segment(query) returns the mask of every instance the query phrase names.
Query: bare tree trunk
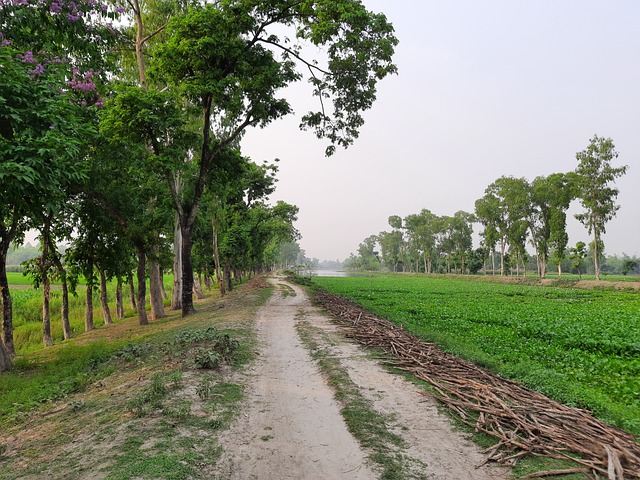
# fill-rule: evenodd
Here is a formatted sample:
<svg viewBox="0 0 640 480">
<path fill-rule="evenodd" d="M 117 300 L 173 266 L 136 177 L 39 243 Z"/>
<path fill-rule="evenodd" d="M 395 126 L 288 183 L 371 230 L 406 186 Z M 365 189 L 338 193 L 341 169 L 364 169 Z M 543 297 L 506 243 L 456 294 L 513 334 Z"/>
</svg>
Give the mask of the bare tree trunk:
<svg viewBox="0 0 640 480">
<path fill-rule="evenodd" d="M 112 318 L 110 310 L 108 303 L 108 297 L 106 276 L 103 270 L 99 268 L 100 284 L 100 298 L 103 317 L 104 325 L 113 324 Z"/>
<path fill-rule="evenodd" d="M 593 227 L 594 241 L 594 250 L 593 248 L 594 256 L 594 268 L 595 278 L 598 282 L 600 279 L 600 270 L 598 244 L 598 234 L 597 227 L 595 226 Z"/>
<path fill-rule="evenodd" d="M 177 219 L 174 231 L 174 263 L 173 267 L 174 277 L 174 286 L 172 296 L 171 308 L 174 310 L 178 310 L 182 308 L 182 289 L 183 285 L 182 278 L 182 237 L 180 224 Z"/>
<path fill-rule="evenodd" d="M 144 248 L 141 244 L 137 244 L 137 250 L 138 260 L 137 275 L 138 285 L 137 298 L 139 325 L 148 325 L 148 320 L 146 312 L 146 261 Z"/>
<path fill-rule="evenodd" d="M 213 246 L 214 261 L 215 265 L 217 281 L 221 296 L 225 296 L 225 288 L 221 269 L 220 264 L 220 259 L 218 245 L 217 231 L 215 219 L 212 219 Z"/>
<path fill-rule="evenodd" d="M 119 275 L 117 278 L 116 291 L 116 317 L 119 319 L 124 319 L 125 315 L 123 300 L 123 290 L 122 279 Z"/>
<path fill-rule="evenodd" d="M 209 274 L 207 265 L 205 265 L 205 270 L 203 278 L 204 284 L 208 291 L 212 290 L 211 289 L 211 278 Z"/>
<path fill-rule="evenodd" d="M 95 328 L 94 324 L 93 315 L 93 288 L 92 283 L 88 282 L 86 290 L 86 295 L 85 318 L 85 332 L 91 331 Z"/>
<path fill-rule="evenodd" d="M 193 240 L 192 235 L 192 226 L 181 226 L 182 230 L 182 312 L 182 316 L 188 316 L 196 311 L 193 304 L 193 291 L 194 279 L 191 252 Z"/>
<path fill-rule="evenodd" d="M 46 240 L 52 253 L 52 258 L 61 282 L 62 292 L 61 319 L 64 339 L 67 340 L 72 337 L 72 332 L 69 319 L 69 296 L 66 271 L 63 265 L 50 237 L 50 235 Z"/>
<path fill-rule="evenodd" d="M 492 256 L 492 276 L 495 276 L 496 267 L 495 258 L 495 247 L 492 251 L 491 258 Z"/>
<path fill-rule="evenodd" d="M 231 268 L 230 261 L 227 257 L 227 259 L 225 259 L 224 278 L 226 285 L 228 291 L 232 291 L 233 287 L 231 275 Z"/>
<path fill-rule="evenodd" d="M 557 264 L 558 270 L 558 278 L 561 278 L 562 274 L 561 266 L 561 262 L 558 262 L 558 266 Z"/>
<path fill-rule="evenodd" d="M 69 314 L 69 295 L 66 274 L 66 272 L 63 267 L 62 272 L 59 273 L 61 281 L 62 293 L 61 318 L 64 339 L 67 340 L 72 338 L 72 330 L 70 325 Z"/>
<path fill-rule="evenodd" d="M 11 357 L 4 345 L 2 341 L 0 341 L 0 373 L 9 370 L 12 366 Z"/>
<path fill-rule="evenodd" d="M 200 275 L 197 276 L 199 277 L 194 277 L 193 288 L 193 292 L 197 299 L 204 299 L 205 297 L 202 291 L 201 286 Z"/>
<path fill-rule="evenodd" d="M 136 292 L 134 282 L 133 275 L 130 271 L 127 275 L 127 280 L 129 287 L 129 293 L 131 306 L 133 310 L 137 313 L 136 294 Z"/>
<path fill-rule="evenodd" d="M 150 300 L 152 312 L 152 319 L 156 320 L 164 317 L 165 313 L 164 309 L 161 282 L 160 266 L 157 260 L 157 247 L 152 247 L 152 254 L 149 261 L 150 283 Z"/>
<path fill-rule="evenodd" d="M 43 297 L 43 343 L 46 348 L 53 345 L 51 334 L 50 298 L 51 294 L 50 282 L 49 275 L 45 272 L 42 279 Z M 43 251 L 43 257 L 45 254 Z M 44 257 L 42 260 L 45 261 Z"/>
<path fill-rule="evenodd" d="M 2 315 L 3 319 L 2 328 L 2 342 L 7 351 L 8 355 L 13 355 L 15 351 L 14 349 L 13 334 L 12 311 L 12 301 L 9 289 L 8 281 L 6 273 L 6 261 L 7 251 L 3 248 L 0 252 L 0 294 L 2 301 Z"/>
</svg>

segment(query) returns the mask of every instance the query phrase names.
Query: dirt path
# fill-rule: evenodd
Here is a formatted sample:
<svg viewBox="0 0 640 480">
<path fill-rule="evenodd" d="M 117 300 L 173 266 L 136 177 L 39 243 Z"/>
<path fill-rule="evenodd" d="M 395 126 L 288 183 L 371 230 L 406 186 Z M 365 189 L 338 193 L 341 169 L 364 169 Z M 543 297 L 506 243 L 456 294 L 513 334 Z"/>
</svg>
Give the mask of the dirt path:
<svg viewBox="0 0 640 480">
<path fill-rule="evenodd" d="M 267 304 L 257 312 L 256 326 L 260 347 L 258 359 L 247 374 L 247 400 L 237 422 L 219 438 L 224 451 L 219 462 L 218 476 L 227 479 L 270 479 L 277 478 L 316 479 L 374 479 L 380 477 L 382 468 L 373 461 L 371 449 L 363 449 L 350 433 L 340 412 L 342 406 L 334 399 L 335 391 L 328 384 L 318 365 L 301 339 L 298 331 L 302 326 L 312 333 L 317 349 L 321 348 L 349 373 L 350 380 L 378 413 L 386 419 L 389 430 L 404 440 L 396 454 L 402 457 L 406 470 L 394 478 L 469 479 L 493 479 L 508 478 L 507 471 L 487 466 L 476 468 L 483 460 L 483 454 L 461 434 L 453 430 L 450 423 L 414 385 L 397 376 L 387 373 L 359 347 L 345 341 L 335 326 L 310 303 L 302 289 L 275 279 L 278 288 Z"/>
</svg>

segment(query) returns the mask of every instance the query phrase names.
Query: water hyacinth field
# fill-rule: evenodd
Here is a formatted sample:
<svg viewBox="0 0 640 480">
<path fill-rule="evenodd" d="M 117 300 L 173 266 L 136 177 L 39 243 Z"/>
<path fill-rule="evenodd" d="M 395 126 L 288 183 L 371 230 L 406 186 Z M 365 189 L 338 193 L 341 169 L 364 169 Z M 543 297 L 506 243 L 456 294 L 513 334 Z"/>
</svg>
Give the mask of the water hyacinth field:
<svg viewBox="0 0 640 480">
<path fill-rule="evenodd" d="M 524 384 L 566 404 L 591 410 L 595 416 L 636 434 L 640 434 L 640 294 L 636 292 L 616 291 L 607 289 L 583 289 L 493 282 L 477 278 L 445 278 L 398 275 L 376 275 L 366 277 L 314 278 L 314 285 L 350 299 L 378 315 L 399 324 L 424 340 L 438 343 L 443 349 Z"/>
</svg>

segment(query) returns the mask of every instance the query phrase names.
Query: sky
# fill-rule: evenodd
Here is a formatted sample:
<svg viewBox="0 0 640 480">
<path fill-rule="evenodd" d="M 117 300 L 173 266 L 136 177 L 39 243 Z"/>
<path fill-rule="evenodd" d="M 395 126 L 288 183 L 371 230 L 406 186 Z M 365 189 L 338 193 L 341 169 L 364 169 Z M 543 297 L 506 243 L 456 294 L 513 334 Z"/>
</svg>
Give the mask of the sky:
<svg viewBox="0 0 640 480">
<path fill-rule="evenodd" d="M 344 260 L 368 236 L 390 229 L 387 220 L 390 215 L 406 216 L 426 208 L 439 215 L 452 215 L 459 210 L 473 212 L 475 201 L 484 195 L 485 187 L 501 176 L 524 177 L 531 181 L 537 176 L 574 170 L 577 165 L 576 153 L 586 148 L 594 134 L 612 138 L 619 155 L 613 166 L 628 165 L 627 174 L 616 182 L 621 210 L 606 227 L 605 254 L 640 255 L 640 66 L 639 1 L 545 0 L 432 1 L 428 0 L 363 0 L 369 10 L 384 13 L 393 24 L 399 41 L 395 58 L 399 73 L 380 82 L 377 103 L 366 113 L 360 137 L 353 146 L 326 159 L 324 155 L 325 142 L 298 129 L 299 117 L 311 108 L 308 87 L 301 83 L 284 92 L 297 113 L 263 128 L 249 131 L 243 140 L 242 151 L 258 163 L 279 158 L 278 188 L 271 201 L 283 200 L 301 208 L 296 226 L 303 237 L 299 242 L 308 257 L 323 260 Z M 570 217 L 568 228 L 570 245 L 590 239 L 585 228 Z M 577 202 L 570 209 L 571 215 L 582 210 Z M 479 241 L 479 225 L 475 225 L 475 247 Z"/>
</svg>

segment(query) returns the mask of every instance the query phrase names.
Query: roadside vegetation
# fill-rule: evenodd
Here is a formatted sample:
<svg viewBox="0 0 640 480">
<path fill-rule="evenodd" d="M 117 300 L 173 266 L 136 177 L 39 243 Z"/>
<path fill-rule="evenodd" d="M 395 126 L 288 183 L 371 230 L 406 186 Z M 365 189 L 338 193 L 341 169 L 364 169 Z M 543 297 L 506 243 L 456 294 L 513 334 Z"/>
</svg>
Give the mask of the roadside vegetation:
<svg viewBox="0 0 640 480">
<path fill-rule="evenodd" d="M 471 278 L 444 278 L 398 275 L 372 275 L 358 278 L 337 278 L 317 277 L 312 280 L 314 284 L 333 293 L 351 299 L 376 314 L 402 325 L 423 340 L 436 343 L 449 352 L 472 361 L 506 377 L 520 381 L 527 386 L 568 405 L 591 410 L 595 416 L 635 434 L 640 434 L 640 388 L 637 381 L 640 373 L 640 295 L 631 292 L 602 289 L 581 289 L 475 281 Z"/>
<path fill-rule="evenodd" d="M 233 380 L 232 373 L 254 357 L 255 339 L 248 321 L 272 291 L 255 282 L 239 287 L 241 295 L 232 294 L 223 300 L 214 297 L 198 305 L 198 312 L 184 320 L 176 312 L 146 326 L 139 326 L 133 317 L 93 331 L 50 348 L 19 356 L 13 369 L 0 376 L 0 468 L 0 479 L 81 477 L 97 471 L 103 478 L 163 478 L 186 479 L 208 472 L 219 456 L 220 448 L 216 440 L 218 432 L 225 428 L 236 414 L 244 394 L 243 386 Z"/>
</svg>

